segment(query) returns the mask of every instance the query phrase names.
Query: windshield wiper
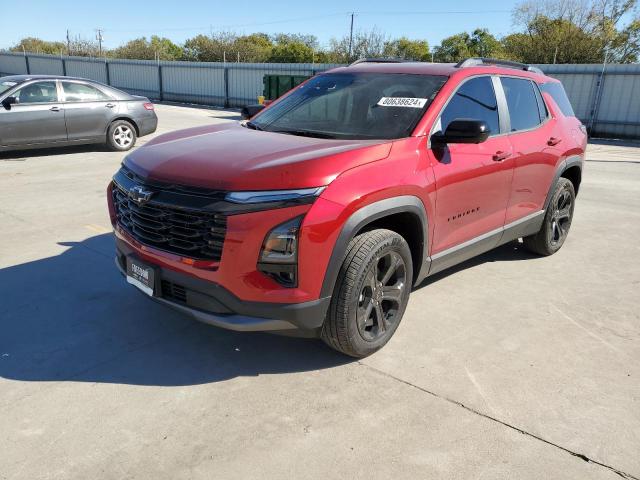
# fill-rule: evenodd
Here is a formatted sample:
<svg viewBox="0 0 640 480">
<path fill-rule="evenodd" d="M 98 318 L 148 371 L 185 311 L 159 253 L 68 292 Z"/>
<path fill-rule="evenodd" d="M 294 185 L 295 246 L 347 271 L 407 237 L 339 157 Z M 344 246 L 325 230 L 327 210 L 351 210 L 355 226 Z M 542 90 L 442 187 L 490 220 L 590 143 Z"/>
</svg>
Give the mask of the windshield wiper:
<svg viewBox="0 0 640 480">
<path fill-rule="evenodd" d="M 259 131 L 263 131 L 263 129 L 256 124 L 250 121 L 243 122 L 245 127 L 248 128 Z"/>
<path fill-rule="evenodd" d="M 334 135 L 322 132 L 312 131 L 306 130 L 289 129 L 285 130 L 270 130 L 271 132 L 276 133 L 280 133 L 301 136 L 316 138 L 330 139 L 334 139 L 338 138 Z"/>
</svg>

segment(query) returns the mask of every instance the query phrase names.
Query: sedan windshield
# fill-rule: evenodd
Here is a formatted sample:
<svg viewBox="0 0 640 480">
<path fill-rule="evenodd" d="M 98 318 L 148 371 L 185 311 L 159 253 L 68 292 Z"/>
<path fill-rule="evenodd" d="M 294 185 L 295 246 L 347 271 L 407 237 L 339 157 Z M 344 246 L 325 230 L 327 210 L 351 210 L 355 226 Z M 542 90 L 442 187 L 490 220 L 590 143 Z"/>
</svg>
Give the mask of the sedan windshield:
<svg viewBox="0 0 640 480">
<path fill-rule="evenodd" d="M 260 130 L 312 137 L 343 139 L 394 139 L 410 136 L 417 123 L 448 77 L 442 76 L 406 74 L 354 73 L 337 73 L 317 76 L 299 87 L 285 98 L 265 110 L 250 122 L 250 127 Z"/>
<path fill-rule="evenodd" d="M 17 82 L 9 81 L 0 81 L 0 95 L 11 88 L 17 84 Z"/>
</svg>

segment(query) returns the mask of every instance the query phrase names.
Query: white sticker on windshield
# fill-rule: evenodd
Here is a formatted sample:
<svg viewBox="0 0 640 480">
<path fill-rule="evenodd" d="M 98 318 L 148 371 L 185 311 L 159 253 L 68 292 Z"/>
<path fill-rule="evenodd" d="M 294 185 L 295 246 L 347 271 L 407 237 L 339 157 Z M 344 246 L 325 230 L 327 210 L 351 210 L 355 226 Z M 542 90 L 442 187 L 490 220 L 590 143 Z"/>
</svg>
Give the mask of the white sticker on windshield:
<svg viewBox="0 0 640 480">
<path fill-rule="evenodd" d="M 398 97 L 382 97 L 379 101 L 377 105 L 381 106 L 392 107 L 399 107 L 420 108 L 424 107 L 428 99 L 424 98 Z"/>
</svg>

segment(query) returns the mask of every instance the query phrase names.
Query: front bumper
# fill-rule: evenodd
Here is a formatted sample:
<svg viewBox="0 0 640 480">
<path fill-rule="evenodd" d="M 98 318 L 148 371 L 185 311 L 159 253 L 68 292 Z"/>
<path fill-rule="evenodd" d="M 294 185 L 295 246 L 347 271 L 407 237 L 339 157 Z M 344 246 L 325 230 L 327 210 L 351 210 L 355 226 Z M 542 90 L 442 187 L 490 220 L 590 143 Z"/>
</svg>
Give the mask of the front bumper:
<svg viewBox="0 0 640 480">
<path fill-rule="evenodd" d="M 156 265 L 157 272 L 158 292 L 151 299 L 189 315 L 199 321 L 226 329 L 238 331 L 268 331 L 288 332 L 312 336 L 317 335 L 324 321 L 330 302 L 330 297 L 299 303 L 288 303 L 250 302 L 241 300 L 219 284 L 203 280 Z M 126 276 L 126 257 L 136 253 L 124 242 L 117 240 L 116 257 L 116 265 L 122 274 Z"/>
</svg>

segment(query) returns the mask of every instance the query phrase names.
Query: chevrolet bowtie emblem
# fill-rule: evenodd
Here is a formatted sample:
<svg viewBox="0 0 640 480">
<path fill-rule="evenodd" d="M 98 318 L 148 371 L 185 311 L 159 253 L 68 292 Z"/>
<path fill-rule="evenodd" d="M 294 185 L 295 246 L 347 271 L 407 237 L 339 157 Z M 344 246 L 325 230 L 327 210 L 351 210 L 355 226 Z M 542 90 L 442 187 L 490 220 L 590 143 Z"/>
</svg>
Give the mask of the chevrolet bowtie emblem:
<svg viewBox="0 0 640 480">
<path fill-rule="evenodd" d="M 136 185 L 129 189 L 128 194 L 129 198 L 133 200 L 137 205 L 142 205 L 148 202 L 154 193 L 154 192 L 147 190 L 142 186 Z"/>
</svg>

